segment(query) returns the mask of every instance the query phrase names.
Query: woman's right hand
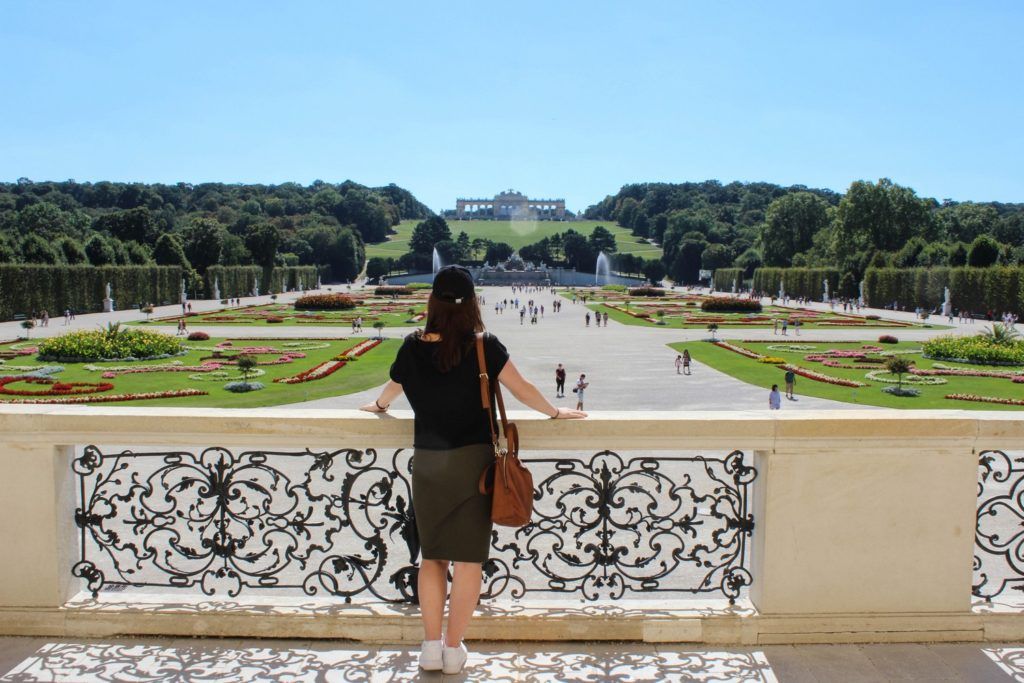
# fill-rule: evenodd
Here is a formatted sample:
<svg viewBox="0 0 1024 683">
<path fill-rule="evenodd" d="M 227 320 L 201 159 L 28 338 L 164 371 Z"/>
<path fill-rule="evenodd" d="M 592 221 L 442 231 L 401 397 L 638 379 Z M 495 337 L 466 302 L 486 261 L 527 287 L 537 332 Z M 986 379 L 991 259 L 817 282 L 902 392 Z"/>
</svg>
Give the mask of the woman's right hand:
<svg viewBox="0 0 1024 683">
<path fill-rule="evenodd" d="M 552 419 L 580 419 L 588 417 L 587 413 L 583 411 L 561 407 L 558 407 L 556 416 L 552 416 Z"/>
</svg>

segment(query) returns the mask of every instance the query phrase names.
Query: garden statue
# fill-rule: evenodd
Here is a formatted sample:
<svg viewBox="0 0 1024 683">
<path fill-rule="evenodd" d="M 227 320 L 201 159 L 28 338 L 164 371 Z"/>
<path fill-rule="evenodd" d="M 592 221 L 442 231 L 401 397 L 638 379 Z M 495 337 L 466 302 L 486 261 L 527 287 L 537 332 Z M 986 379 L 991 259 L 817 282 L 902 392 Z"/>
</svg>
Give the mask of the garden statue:
<svg viewBox="0 0 1024 683">
<path fill-rule="evenodd" d="M 219 282 L 218 277 L 215 276 L 213 287 L 212 298 L 218 302 L 221 298 L 219 287 Z"/>
<path fill-rule="evenodd" d="M 864 287 L 864 282 L 862 279 L 859 284 L 859 293 L 858 304 L 861 308 L 865 306 Z"/>
<path fill-rule="evenodd" d="M 254 279 L 254 284 L 252 296 L 257 297 L 259 296 L 259 278 L 257 274 Z"/>
<path fill-rule="evenodd" d="M 951 292 L 947 285 L 944 289 L 944 298 L 942 306 L 942 315 L 947 316 L 952 316 Z"/>
<path fill-rule="evenodd" d="M 823 280 L 824 294 L 823 303 L 828 303 L 830 300 L 829 286 L 827 278 Z"/>
<path fill-rule="evenodd" d="M 181 283 L 180 303 L 184 304 L 188 301 L 188 297 L 186 287 L 186 283 L 184 278 L 182 278 Z"/>
<path fill-rule="evenodd" d="M 738 283 L 736 278 L 735 277 L 732 286 L 732 292 L 733 294 L 737 293 Z"/>
<path fill-rule="evenodd" d="M 115 311 L 114 302 L 111 295 L 112 291 L 111 283 L 107 282 L 105 288 L 105 297 L 103 301 L 103 312 L 111 312 Z"/>
<path fill-rule="evenodd" d="M 784 283 L 780 278 L 779 293 L 779 298 L 784 304 L 786 295 L 785 294 Z"/>
</svg>

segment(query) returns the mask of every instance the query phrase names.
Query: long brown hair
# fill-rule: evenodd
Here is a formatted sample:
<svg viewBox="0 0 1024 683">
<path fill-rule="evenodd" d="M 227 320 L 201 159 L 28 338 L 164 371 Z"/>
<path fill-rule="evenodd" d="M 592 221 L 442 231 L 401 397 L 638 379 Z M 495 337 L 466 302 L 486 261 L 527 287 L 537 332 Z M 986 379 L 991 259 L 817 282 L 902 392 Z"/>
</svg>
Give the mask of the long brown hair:
<svg viewBox="0 0 1024 683">
<path fill-rule="evenodd" d="M 443 372 L 447 372 L 460 363 L 463 357 L 474 345 L 474 334 L 485 330 L 475 291 L 472 297 L 459 303 L 452 303 L 444 301 L 431 294 L 428 300 L 424 333 L 437 333 L 440 337 L 434 356 L 438 369 Z"/>
</svg>

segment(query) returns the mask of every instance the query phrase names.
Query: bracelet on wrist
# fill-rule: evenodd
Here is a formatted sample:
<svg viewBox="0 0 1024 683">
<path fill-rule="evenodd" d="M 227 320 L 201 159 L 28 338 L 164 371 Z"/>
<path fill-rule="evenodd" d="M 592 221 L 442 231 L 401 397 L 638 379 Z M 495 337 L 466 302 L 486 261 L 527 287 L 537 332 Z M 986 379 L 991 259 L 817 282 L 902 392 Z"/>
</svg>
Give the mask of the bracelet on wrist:
<svg viewBox="0 0 1024 683">
<path fill-rule="evenodd" d="M 556 408 L 556 411 L 554 415 L 549 416 L 550 419 L 557 419 L 558 416 L 560 412 L 560 408 Z"/>
<path fill-rule="evenodd" d="M 379 400 L 375 400 L 375 404 L 377 408 L 383 412 L 387 411 L 389 406 L 381 406 L 379 402 Z"/>
</svg>

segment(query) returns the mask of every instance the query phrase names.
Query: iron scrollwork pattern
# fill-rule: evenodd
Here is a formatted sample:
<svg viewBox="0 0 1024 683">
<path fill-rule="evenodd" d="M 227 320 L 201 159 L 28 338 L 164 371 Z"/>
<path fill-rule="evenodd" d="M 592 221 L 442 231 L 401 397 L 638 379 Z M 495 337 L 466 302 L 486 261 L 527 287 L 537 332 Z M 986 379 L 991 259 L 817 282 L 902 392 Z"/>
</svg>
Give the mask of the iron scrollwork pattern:
<svg viewBox="0 0 1024 683">
<path fill-rule="evenodd" d="M 186 451 L 102 453 L 96 446 L 88 446 L 72 465 L 79 480 L 80 505 L 74 519 L 79 528 L 81 557 L 72 570 L 95 596 L 105 586 L 199 588 L 207 595 L 237 596 L 244 588 L 295 589 L 312 596 L 323 592 L 349 599 L 364 592 L 388 601 L 415 600 L 415 559 L 419 552 L 409 486 L 410 461 L 399 448 L 383 465 L 375 449 L 298 452 L 244 451 L 237 454 L 220 447 L 207 448 L 198 455 Z"/>
<path fill-rule="evenodd" d="M 1024 591 L 1024 457 L 1012 457 L 1002 450 L 981 451 L 979 459 L 978 502 L 975 542 L 973 595 L 989 601 L 1009 590 Z"/>
<path fill-rule="evenodd" d="M 105 453 L 89 445 L 72 465 L 78 477 L 80 505 L 74 516 L 80 532 L 81 556 L 73 571 L 94 594 L 113 586 L 197 588 L 207 595 L 237 596 L 243 589 L 289 589 L 309 595 L 362 596 L 397 602 L 415 602 L 419 546 L 411 503 L 412 455 L 398 448 L 388 459 L 372 449 L 324 451 L 233 451 L 218 446 L 196 454 L 186 451 Z M 719 593 L 733 603 L 752 579 L 747 568 L 747 543 L 755 524 L 748 506 L 748 488 L 758 474 L 739 450 L 722 458 L 651 456 L 626 459 L 610 450 L 585 458 L 526 458 L 535 480 L 533 522 L 520 529 L 495 528 L 490 559 L 484 566 L 484 598 L 520 598 L 530 593 L 569 593 L 586 600 L 617 599 L 629 593 Z"/>
</svg>

